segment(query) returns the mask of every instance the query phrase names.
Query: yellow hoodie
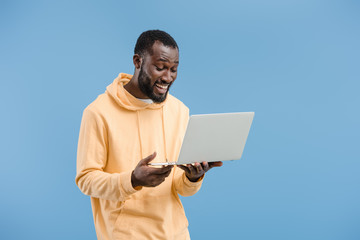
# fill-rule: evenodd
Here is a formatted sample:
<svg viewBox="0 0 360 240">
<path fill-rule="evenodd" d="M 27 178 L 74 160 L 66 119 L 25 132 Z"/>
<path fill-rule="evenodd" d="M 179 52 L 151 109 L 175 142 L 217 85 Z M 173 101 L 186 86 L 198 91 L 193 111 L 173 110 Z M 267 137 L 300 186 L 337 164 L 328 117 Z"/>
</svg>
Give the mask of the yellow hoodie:
<svg viewBox="0 0 360 240">
<path fill-rule="evenodd" d="M 131 174 L 139 161 L 156 151 L 157 155 L 153 162 L 176 161 L 187 125 L 189 112 L 187 107 L 177 99 L 169 94 L 164 102 L 160 104 L 149 104 L 137 99 L 122 87 L 131 79 L 132 75 L 121 73 L 107 88 L 106 92 L 102 94 L 84 110 L 81 125 L 78 144 L 76 184 L 84 194 L 91 196 L 91 201 L 95 226 L 98 239 L 105 240 L 120 239 L 189 239 L 188 224 L 183 207 L 178 195 L 187 196 L 193 195 L 200 189 L 202 181 L 194 183 L 189 181 L 182 170 L 175 167 L 168 178 L 161 184 L 154 188 L 146 188 L 134 189 L 131 184 Z"/>
</svg>

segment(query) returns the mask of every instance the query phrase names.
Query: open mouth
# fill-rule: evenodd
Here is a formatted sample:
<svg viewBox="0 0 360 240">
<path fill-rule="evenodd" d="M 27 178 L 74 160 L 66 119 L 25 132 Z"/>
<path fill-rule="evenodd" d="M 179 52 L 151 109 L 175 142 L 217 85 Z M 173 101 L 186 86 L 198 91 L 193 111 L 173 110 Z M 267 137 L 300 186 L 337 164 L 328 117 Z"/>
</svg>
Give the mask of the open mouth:
<svg viewBox="0 0 360 240">
<path fill-rule="evenodd" d="M 165 84 L 157 83 L 155 84 L 157 91 L 161 94 L 163 94 L 167 92 L 169 85 L 170 84 Z"/>
</svg>

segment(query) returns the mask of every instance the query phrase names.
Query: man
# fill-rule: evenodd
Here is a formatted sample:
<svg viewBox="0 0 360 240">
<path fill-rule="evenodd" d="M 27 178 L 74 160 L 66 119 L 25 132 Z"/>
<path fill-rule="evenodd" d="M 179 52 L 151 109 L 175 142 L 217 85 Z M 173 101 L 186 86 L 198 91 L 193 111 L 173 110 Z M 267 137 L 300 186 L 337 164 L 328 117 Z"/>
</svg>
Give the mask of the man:
<svg viewBox="0 0 360 240">
<path fill-rule="evenodd" d="M 222 162 L 210 163 L 205 162 L 178 167 L 168 166 L 159 168 L 149 166 L 148 162 L 176 161 L 178 156 L 187 125 L 189 110 L 184 104 L 168 93 L 170 87 L 177 77 L 177 70 L 179 63 L 179 54 L 178 47 L 174 39 L 167 33 L 157 30 L 151 30 L 141 34 L 137 41 L 134 52 L 133 61 L 135 68 L 134 76 L 122 73 L 107 88 L 105 93 L 101 95 L 84 110 L 80 131 L 78 147 L 76 183 L 83 193 L 91 196 L 92 207 L 95 226 L 98 239 L 190 239 L 187 227 L 188 223 L 178 194 L 185 196 L 193 195 L 200 189 L 205 172 L 216 166 L 221 166 Z"/>
</svg>

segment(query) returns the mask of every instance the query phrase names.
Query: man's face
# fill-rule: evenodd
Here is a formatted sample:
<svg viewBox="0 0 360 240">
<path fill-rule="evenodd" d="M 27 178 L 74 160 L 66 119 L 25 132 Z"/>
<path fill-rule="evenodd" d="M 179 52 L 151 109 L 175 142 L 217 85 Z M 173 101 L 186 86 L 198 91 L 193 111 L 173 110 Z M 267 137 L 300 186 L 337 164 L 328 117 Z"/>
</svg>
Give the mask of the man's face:
<svg viewBox="0 0 360 240">
<path fill-rule="evenodd" d="M 138 78 L 138 82 L 140 90 L 149 98 L 153 100 L 154 102 L 159 103 L 163 102 L 166 98 L 170 87 L 175 80 L 177 76 L 177 69 L 179 62 L 179 56 L 178 49 L 164 46 L 161 42 L 156 41 L 152 47 L 152 54 L 148 53 L 144 53 L 143 61 L 141 65 L 139 74 Z"/>
</svg>

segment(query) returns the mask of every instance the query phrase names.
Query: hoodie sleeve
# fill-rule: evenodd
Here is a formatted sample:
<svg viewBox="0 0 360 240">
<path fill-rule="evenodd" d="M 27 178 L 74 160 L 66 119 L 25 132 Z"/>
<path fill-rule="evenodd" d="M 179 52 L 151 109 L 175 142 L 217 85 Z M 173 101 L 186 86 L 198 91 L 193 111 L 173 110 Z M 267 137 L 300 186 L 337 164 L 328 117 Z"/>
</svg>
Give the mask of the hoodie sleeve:
<svg viewBox="0 0 360 240">
<path fill-rule="evenodd" d="M 106 126 L 101 116 L 100 116 L 87 107 L 84 111 L 80 129 L 77 157 L 77 173 L 75 181 L 80 190 L 85 194 L 97 198 L 119 201 L 125 201 L 131 194 L 136 192 L 137 190 L 132 187 L 131 180 L 131 172 L 113 173 L 108 173 L 103 171 L 107 162 L 107 151 L 108 147 Z"/>
<path fill-rule="evenodd" d="M 175 189 L 177 192 L 179 194 L 185 197 L 194 195 L 196 193 L 200 190 L 203 180 L 203 177 L 202 177 L 196 182 L 192 182 L 186 177 L 185 172 L 181 169 L 177 167 L 175 167 L 174 170 L 174 182 L 173 182 Z"/>
</svg>

